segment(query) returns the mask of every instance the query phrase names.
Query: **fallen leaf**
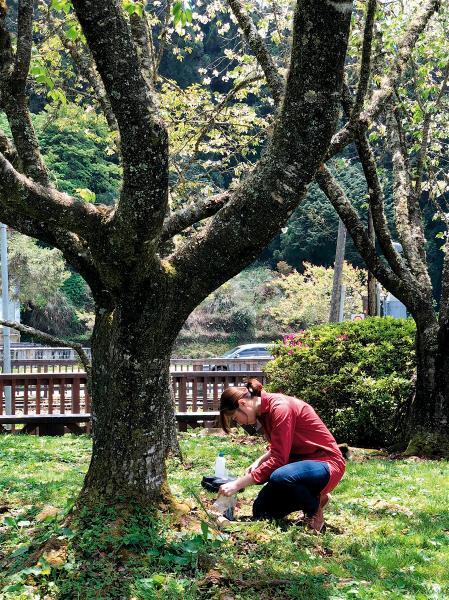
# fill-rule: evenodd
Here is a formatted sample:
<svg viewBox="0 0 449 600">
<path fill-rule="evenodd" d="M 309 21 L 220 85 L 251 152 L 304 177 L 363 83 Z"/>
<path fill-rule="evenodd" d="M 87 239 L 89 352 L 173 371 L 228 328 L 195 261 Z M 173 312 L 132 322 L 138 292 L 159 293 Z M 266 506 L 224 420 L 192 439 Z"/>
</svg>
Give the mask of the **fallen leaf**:
<svg viewBox="0 0 449 600">
<path fill-rule="evenodd" d="M 40 522 L 45 520 L 46 518 L 50 517 L 54 517 L 58 515 L 59 511 L 59 509 L 55 507 L 50 505 L 46 505 L 36 517 L 36 520 Z"/>
<path fill-rule="evenodd" d="M 48 551 L 43 554 L 43 558 L 53 567 L 59 567 L 67 562 L 67 549 L 64 545 L 58 549 L 53 549 Z"/>
<path fill-rule="evenodd" d="M 172 507 L 173 511 L 179 515 L 184 515 L 188 514 L 191 510 L 191 506 L 186 503 L 182 503 L 174 501 L 172 504 Z"/>
</svg>

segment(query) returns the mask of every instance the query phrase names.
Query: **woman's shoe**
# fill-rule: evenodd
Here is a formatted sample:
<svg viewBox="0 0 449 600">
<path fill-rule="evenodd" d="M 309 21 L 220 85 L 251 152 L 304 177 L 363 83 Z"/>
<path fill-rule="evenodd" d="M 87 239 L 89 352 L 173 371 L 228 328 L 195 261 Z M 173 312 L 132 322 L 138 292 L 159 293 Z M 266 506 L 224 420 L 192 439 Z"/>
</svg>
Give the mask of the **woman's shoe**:
<svg viewBox="0 0 449 600">
<path fill-rule="evenodd" d="M 304 521 L 307 528 L 316 534 L 324 533 L 325 529 L 324 512 L 324 508 L 329 502 L 331 498 L 330 494 L 321 494 L 320 497 L 320 501 L 319 506 L 316 512 L 313 516 L 309 517 L 305 517 Z"/>
</svg>

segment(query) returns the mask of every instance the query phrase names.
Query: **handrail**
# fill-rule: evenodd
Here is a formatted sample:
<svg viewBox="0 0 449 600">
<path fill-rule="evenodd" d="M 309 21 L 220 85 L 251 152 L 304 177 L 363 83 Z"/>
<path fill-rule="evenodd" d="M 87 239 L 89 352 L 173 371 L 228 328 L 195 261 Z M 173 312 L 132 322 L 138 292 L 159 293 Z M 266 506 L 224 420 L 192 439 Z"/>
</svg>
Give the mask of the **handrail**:
<svg viewBox="0 0 449 600">
<path fill-rule="evenodd" d="M 90 413 L 91 403 L 87 388 L 87 377 L 85 372 L 70 372 L 68 373 L 26 373 L 0 374 L 0 415 L 5 414 L 4 388 L 9 387 L 11 391 L 12 414 L 23 415 L 60 413 L 69 414 Z M 219 398 L 223 390 L 230 386 L 242 385 L 247 377 L 256 377 L 264 382 L 265 377 L 263 371 L 183 371 L 171 373 L 171 383 L 176 403 L 177 412 L 217 411 L 219 407 Z"/>
</svg>

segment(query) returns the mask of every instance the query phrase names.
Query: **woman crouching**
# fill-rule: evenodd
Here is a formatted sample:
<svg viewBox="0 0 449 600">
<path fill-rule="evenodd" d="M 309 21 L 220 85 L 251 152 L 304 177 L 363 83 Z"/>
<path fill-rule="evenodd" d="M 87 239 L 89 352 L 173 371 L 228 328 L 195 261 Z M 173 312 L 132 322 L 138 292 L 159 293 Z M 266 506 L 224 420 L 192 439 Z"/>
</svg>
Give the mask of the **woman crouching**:
<svg viewBox="0 0 449 600">
<path fill-rule="evenodd" d="M 300 510 L 304 511 L 307 527 L 319 534 L 324 528 L 323 510 L 329 500 L 329 493 L 340 482 L 345 470 L 345 461 L 335 439 L 310 405 L 299 399 L 282 394 L 266 392 L 257 379 L 252 379 L 243 387 L 229 387 L 223 392 L 220 402 L 220 422 L 224 431 L 228 433 L 232 422 L 243 426 L 260 424 L 269 443 L 268 451 L 247 468 L 245 475 L 220 487 L 220 495 L 231 496 L 250 485 L 266 483 L 253 503 L 253 518 L 280 519 L 293 512 Z"/>
</svg>

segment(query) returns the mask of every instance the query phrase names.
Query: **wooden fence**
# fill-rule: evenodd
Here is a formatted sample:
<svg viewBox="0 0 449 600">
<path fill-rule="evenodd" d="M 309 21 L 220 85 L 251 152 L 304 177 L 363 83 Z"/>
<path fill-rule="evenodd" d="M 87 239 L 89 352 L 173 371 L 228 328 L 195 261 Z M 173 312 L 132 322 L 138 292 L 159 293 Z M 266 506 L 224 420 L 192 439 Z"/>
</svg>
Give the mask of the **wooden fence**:
<svg viewBox="0 0 449 600">
<path fill-rule="evenodd" d="M 75 421 L 75 415 L 79 417 L 79 422 L 90 422 L 91 401 L 87 389 L 87 380 L 85 372 L 54 373 L 20 373 L 0 375 L 0 424 L 11 425 L 14 432 L 16 422 L 28 425 L 43 423 L 48 424 L 52 419 L 64 424 Z M 172 371 L 171 381 L 175 399 L 176 410 L 179 422 L 185 424 L 189 422 L 203 422 L 207 419 L 215 418 L 219 405 L 220 395 L 226 387 L 242 384 L 247 377 L 256 377 L 263 382 L 265 378 L 262 371 L 190 371 Z M 5 388 L 11 388 L 11 412 L 6 416 Z"/>
</svg>

